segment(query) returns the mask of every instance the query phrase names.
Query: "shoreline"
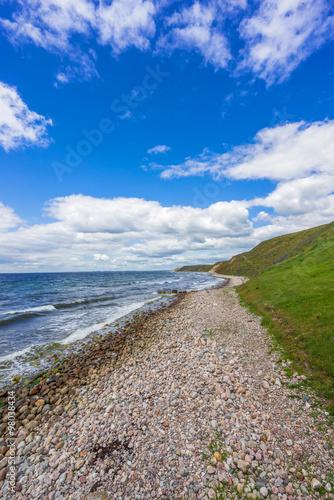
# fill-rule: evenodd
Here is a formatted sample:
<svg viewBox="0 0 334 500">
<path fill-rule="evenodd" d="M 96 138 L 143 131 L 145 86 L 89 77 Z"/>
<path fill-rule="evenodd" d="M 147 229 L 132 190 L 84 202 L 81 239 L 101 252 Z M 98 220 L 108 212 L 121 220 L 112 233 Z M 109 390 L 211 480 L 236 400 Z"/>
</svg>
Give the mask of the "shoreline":
<svg viewBox="0 0 334 500">
<path fill-rule="evenodd" d="M 57 338 L 57 335 L 50 338 L 46 344 L 44 339 L 34 345 L 26 342 L 21 345 L 16 346 L 15 352 L 10 353 L 6 356 L 2 356 L 3 360 L 0 360 L 1 369 L 0 374 L 0 395 L 5 388 L 13 387 L 12 380 L 19 381 L 21 385 L 40 377 L 40 373 L 44 373 L 52 366 L 52 360 L 55 356 L 60 357 L 73 356 L 78 349 L 93 339 L 101 337 L 105 335 L 106 331 L 110 331 L 114 325 L 121 326 L 124 321 L 131 319 L 134 314 L 141 313 L 148 310 L 156 310 L 165 305 L 164 303 L 172 303 L 176 295 L 181 291 L 190 291 L 193 285 L 189 282 L 189 289 L 187 286 L 187 279 L 181 281 L 181 289 L 178 284 L 167 289 L 159 290 L 156 285 L 150 293 L 151 297 L 140 300 L 141 304 L 136 304 L 132 305 L 130 302 L 122 307 L 119 316 L 117 314 L 117 309 L 109 311 L 109 317 L 101 315 L 95 324 L 87 323 L 80 328 L 68 329 L 65 328 L 63 337 Z M 205 282 L 217 282 L 217 279 L 208 279 L 203 277 Z M 206 283 L 209 288 L 213 284 Z"/>
<path fill-rule="evenodd" d="M 191 292 L 179 292 L 167 304 L 162 302 L 157 307 L 153 308 L 144 309 L 145 306 L 117 319 L 109 325 L 104 325 L 111 330 L 107 333 L 102 334 L 97 331 L 92 333 L 77 343 L 73 343 L 73 351 L 70 351 L 71 345 L 63 347 L 63 351 L 59 351 L 51 356 L 50 361 L 53 357 L 55 361 L 50 367 L 40 370 L 33 374 L 22 377 L 17 384 L 7 385 L 0 390 L 0 404 L 9 392 L 15 392 L 20 398 L 39 395 L 43 396 L 42 386 L 46 390 L 44 382 L 55 390 L 55 384 L 59 387 L 59 381 L 64 383 L 62 372 L 64 367 L 67 374 L 71 369 L 71 364 L 76 366 L 78 362 L 77 358 L 81 358 L 79 364 L 83 365 L 89 358 L 94 357 L 101 350 L 106 351 L 104 344 L 107 344 L 110 352 L 110 356 L 113 364 L 117 360 L 118 354 L 114 355 L 113 346 L 118 351 L 117 343 L 125 338 L 131 328 L 135 328 L 149 318 L 167 309 L 182 300 L 185 294 Z M 0 406 L 0 422 L 1 422 L 4 407 Z M 23 382 L 29 378 L 29 384 L 24 386 Z M 81 372 L 79 377 L 83 377 L 86 372 Z M 1 425 L 0 427 L 0 440 L 2 436 Z M 95 347 L 101 344 L 99 351 Z M 97 360 L 105 359 L 104 355 Z M 29 394 L 33 390 L 33 394 Z"/>
<path fill-rule="evenodd" d="M 318 498 L 316 479 L 323 487 L 331 482 L 329 474 L 333 469 L 333 452 L 326 444 L 333 432 L 320 410 L 318 418 L 323 430 L 306 434 L 314 421 L 311 405 L 314 395 L 306 389 L 308 399 L 289 398 L 297 392 L 289 388 L 284 369 L 288 362 L 279 363 L 279 353 L 271 352 L 272 344 L 258 318 L 241 306 L 233 288 L 222 286 L 208 290 L 179 294 L 174 303 L 154 312 L 140 315 L 126 325 L 112 338 L 105 337 L 71 360 L 65 359 L 49 379 L 40 380 L 27 399 L 18 394 L 16 404 L 16 421 L 22 425 L 15 430 L 16 468 L 17 476 L 14 494 L 9 491 L 7 479 L 9 450 L 3 440 L 6 423 L 2 417 L 0 444 L 0 486 L 4 498 L 19 500 L 42 499 L 53 500 L 134 499 L 138 498 L 193 499 L 216 498 L 217 491 L 224 491 L 228 498 L 235 498 L 236 493 L 250 499 L 270 497 L 287 499 Z M 302 378 L 295 374 L 293 381 L 302 382 Z M 305 475 L 300 465 L 302 459 Z"/>
<path fill-rule="evenodd" d="M 20 377 L 19 383 L 13 383 L 9 380 L 5 381 L 0 379 L 0 399 L 5 389 L 17 389 L 27 385 L 24 383 L 29 381 L 28 386 L 42 376 L 45 378 L 45 374 L 53 367 L 52 358 L 71 358 L 75 356 L 78 350 L 84 349 L 86 344 L 90 344 L 97 339 L 99 341 L 107 335 L 111 335 L 124 325 L 131 323 L 136 316 L 146 313 L 153 313 L 172 304 L 177 298 L 178 292 L 171 297 L 169 292 L 165 294 L 165 292 L 158 298 L 151 300 L 108 323 L 102 323 L 103 327 L 92 331 L 83 337 L 73 341 L 63 342 L 69 338 L 67 337 L 61 340 L 52 342 L 43 346 L 45 351 L 52 349 L 54 351 L 43 356 L 40 365 L 30 371 L 25 371 L 16 374 Z M 105 333 L 108 328 L 109 332 Z"/>
<path fill-rule="evenodd" d="M 209 274 L 213 277 L 215 277 L 227 280 L 227 283 L 224 285 L 229 288 L 233 287 L 238 286 L 247 282 L 248 278 L 241 276 L 223 275 L 213 272 L 209 271 L 208 274 Z"/>
</svg>

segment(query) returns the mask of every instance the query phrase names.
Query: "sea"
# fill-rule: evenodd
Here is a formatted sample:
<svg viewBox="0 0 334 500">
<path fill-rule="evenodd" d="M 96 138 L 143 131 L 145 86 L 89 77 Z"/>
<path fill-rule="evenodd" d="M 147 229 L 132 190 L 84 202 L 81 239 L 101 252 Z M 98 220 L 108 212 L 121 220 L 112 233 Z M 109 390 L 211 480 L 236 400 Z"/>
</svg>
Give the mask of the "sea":
<svg viewBox="0 0 334 500">
<path fill-rule="evenodd" d="M 170 271 L 136 272 L 87 272 L 65 273 L 0 274 L 0 387 L 8 386 L 12 381 L 13 376 L 27 377 L 50 366 L 52 356 L 66 353 L 66 349 L 71 352 L 94 335 L 100 336 L 110 331 L 109 325 L 119 325 L 121 321 L 142 310 L 155 309 L 173 300 L 173 294 L 162 294 L 157 292 L 188 291 L 208 289 L 221 284 L 221 279 L 213 277 L 205 273 L 177 273 Z"/>
</svg>

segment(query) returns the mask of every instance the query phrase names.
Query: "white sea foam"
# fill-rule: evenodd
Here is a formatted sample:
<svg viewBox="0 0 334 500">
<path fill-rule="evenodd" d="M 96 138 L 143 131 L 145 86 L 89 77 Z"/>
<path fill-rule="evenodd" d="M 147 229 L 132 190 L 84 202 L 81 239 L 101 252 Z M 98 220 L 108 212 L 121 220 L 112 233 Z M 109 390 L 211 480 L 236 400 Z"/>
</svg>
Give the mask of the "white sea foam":
<svg viewBox="0 0 334 500">
<path fill-rule="evenodd" d="M 1 316 L 8 315 L 12 315 L 29 313 L 40 312 L 44 312 L 56 310 L 56 308 L 52 305 L 46 305 L 44 306 L 40 306 L 38 307 L 21 310 L 8 311 L 0 313 Z"/>
<path fill-rule="evenodd" d="M 6 361 L 10 361 L 23 355 L 30 351 L 34 346 L 30 346 L 28 347 L 23 349 L 19 351 L 16 351 L 12 353 L 5 356 L 0 357 L 0 363 Z"/>
<path fill-rule="evenodd" d="M 132 303 L 122 307 L 118 307 L 114 314 L 110 316 L 102 322 L 94 324 L 84 328 L 81 328 L 73 332 L 66 338 L 59 342 L 61 344 L 69 344 L 74 342 L 78 340 L 82 340 L 90 334 L 103 328 L 107 324 L 111 323 L 137 309 L 143 306 L 147 302 L 143 301 L 142 302 Z"/>
</svg>

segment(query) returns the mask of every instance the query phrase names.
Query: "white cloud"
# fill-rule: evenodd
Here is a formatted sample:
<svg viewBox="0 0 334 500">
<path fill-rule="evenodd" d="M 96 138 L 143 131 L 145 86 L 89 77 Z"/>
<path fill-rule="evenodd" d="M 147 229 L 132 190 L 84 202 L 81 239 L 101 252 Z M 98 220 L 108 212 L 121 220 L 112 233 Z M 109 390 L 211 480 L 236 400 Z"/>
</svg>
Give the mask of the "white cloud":
<svg viewBox="0 0 334 500">
<path fill-rule="evenodd" d="M 307 177 L 292 180 L 287 182 L 279 183 L 275 190 L 267 196 L 263 198 L 258 198 L 253 201 L 254 205 L 266 206 L 274 208 L 276 213 L 287 216 L 292 215 L 299 215 L 313 212 L 318 213 L 326 212 L 333 209 L 333 196 L 329 196 L 334 192 L 334 174 L 314 174 Z"/>
<path fill-rule="evenodd" d="M 148 149 L 147 153 L 150 154 L 166 153 L 166 152 L 171 150 L 171 148 L 169 146 L 165 145 L 158 145 L 152 148 Z"/>
<path fill-rule="evenodd" d="M 220 154 L 204 150 L 198 157 L 189 158 L 177 165 L 161 166 L 163 178 L 184 177 L 198 175 L 210 175 L 217 179 L 225 177 L 238 180 L 247 179 L 258 179 L 287 180 L 309 175 L 313 172 L 320 172 L 334 173 L 334 120 L 330 121 L 314 122 L 310 124 L 303 122 L 290 123 L 260 130 L 256 135 L 253 143 L 235 147 L 231 151 Z"/>
<path fill-rule="evenodd" d="M 104 233 L 107 237 L 117 235 L 128 235 L 131 240 L 139 235 L 149 234 L 154 238 L 160 235 L 172 235 L 183 238 L 187 235 L 199 239 L 216 236 L 234 236 L 249 230 L 250 226 L 247 221 L 248 213 L 242 202 L 219 202 L 206 209 L 179 206 L 163 207 L 157 202 L 134 198 L 97 199 L 92 197 L 79 195 L 74 195 L 63 198 L 57 198 L 48 203 L 45 211 L 48 216 L 56 219 L 69 229 L 81 234 L 80 238 L 84 240 L 97 233 Z"/>
<path fill-rule="evenodd" d="M 287 233 L 330 222 L 334 219 L 334 121 L 326 121 L 308 124 L 304 122 L 291 123 L 261 130 L 256 135 L 253 143 L 238 146 L 225 153 L 220 154 L 205 150 L 197 157 L 189 157 L 180 164 L 163 166 L 154 164 L 154 168 L 162 169 L 161 178 L 169 179 L 175 177 L 200 176 L 209 175 L 217 181 L 217 193 L 220 193 L 219 181 L 226 177 L 230 182 L 268 179 L 273 182 L 273 190 L 265 196 L 257 197 L 255 183 L 253 199 L 243 201 L 245 208 L 259 209 L 259 213 L 251 221 L 265 224 L 260 228 L 256 228 L 248 240 L 255 243 L 274 236 Z M 271 208 L 270 213 L 263 211 L 261 207 Z M 238 242 L 245 241 L 243 236 L 238 238 Z M 207 187 L 210 183 L 203 186 L 203 193 Z M 225 244 L 230 244 L 227 237 Z"/>
<path fill-rule="evenodd" d="M 99 261 L 107 261 L 109 260 L 109 256 L 105 254 L 94 254 L 94 260 Z"/>
<path fill-rule="evenodd" d="M 257 216 L 252 219 L 253 222 L 264 221 L 271 221 L 272 217 L 268 213 L 264 211 L 260 211 L 257 215 Z"/>
<path fill-rule="evenodd" d="M 47 126 L 52 124 L 52 120 L 46 118 L 30 110 L 18 93 L 15 87 L 12 87 L 0 81 L 0 145 L 7 151 L 23 146 L 30 146 L 35 145 L 41 147 L 47 147 L 50 141 L 47 137 Z"/>
<path fill-rule="evenodd" d="M 304 187 L 294 184 L 294 198 L 299 197 L 301 210 L 292 209 L 284 215 L 291 193 L 279 192 L 280 186 L 266 197 L 245 201 L 217 202 L 204 209 L 181 206 L 164 207 L 157 202 L 134 198 L 101 199 L 80 195 L 75 195 L 49 200 L 44 213 L 56 221 L 44 224 L 24 225 L 11 209 L 0 204 L 0 214 L 4 220 L 0 251 L 0 271 L 47 270 L 92 270 L 101 267 L 111 269 L 170 269 L 188 262 L 213 262 L 224 259 L 251 248 L 265 239 L 329 222 L 334 218 L 334 195 L 326 194 L 329 190 L 315 188 L 315 193 Z M 273 207 L 277 212 L 271 215 L 261 210 L 256 220 L 264 222 L 262 226 L 254 228 L 250 219 L 248 208 L 262 206 Z M 312 194 L 312 199 L 308 205 L 307 200 Z"/>
<path fill-rule="evenodd" d="M 17 10 L 13 13 L 12 20 L 6 19 L 2 19 L 2 26 L 6 31 L 11 41 L 16 44 L 22 42 L 30 42 L 47 50 L 65 52 L 69 50 L 71 46 L 71 39 L 74 34 L 88 35 L 95 18 L 95 8 L 94 3 L 88 0 L 16 0 Z"/>
<path fill-rule="evenodd" d="M 110 4 L 101 3 L 97 11 L 95 25 L 99 34 L 100 40 L 103 45 L 110 44 L 115 54 L 119 54 L 128 48 L 133 46 L 140 50 L 147 50 L 150 45 L 150 39 L 155 35 L 155 26 L 154 15 L 156 12 L 156 8 L 153 2 L 149 0 L 115 0 Z"/>
<path fill-rule="evenodd" d="M 34 262 L 44 269 L 77 268 L 88 268 L 96 263 L 104 263 L 114 268 L 120 265 L 135 268 L 140 264 L 142 268 L 162 267 L 168 261 L 170 267 L 177 257 L 193 256 L 198 252 L 210 252 L 222 249 L 226 238 L 231 240 L 249 236 L 252 230 L 252 225 L 248 217 L 248 211 L 243 202 L 218 202 L 205 209 L 177 206 L 163 207 L 157 202 L 134 198 L 99 199 L 80 195 L 74 195 L 52 200 L 46 205 L 45 212 L 47 216 L 54 218 L 55 222 L 20 227 L 2 234 L 2 243 L 0 251 L 0 269 L 20 269 Z"/>
<path fill-rule="evenodd" d="M 150 39 L 154 36 L 155 28 L 154 16 L 156 8 L 151 0 L 114 0 L 110 2 L 96 2 L 92 0 L 16 0 L 13 5 L 15 9 L 10 19 L 0 19 L 0 24 L 10 41 L 15 45 L 25 43 L 30 43 L 68 59 L 69 63 L 64 68 L 60 69 L 56 77 L 58 83 L 66 83 L 75 78 L 86 80 L 98 74 L 95 65 L 95 55 L 90 46 L 91 38 L 103 45 L 110 45 L 114 54 L 118 54 L 131 47 L 135 47 L 140 50 L 148 50 Z"/>
<path fill-rule="evenodd" d="M 5 206 L 4 204 L 0 202 L 0 233 L 4 233 L 10 229 L 17 227 L 22 221 L 15 213 L 13 209 L 10 207 Z"/>
<path fill-rule="evenodd" d="M 232 58 L 229 46 L 227 39 L 221 30 L 221 23 L 217 23 L 220 13 L 218 5 L 214 2 L 204 5 L 197 1 L 190 7 L 184 7 L 180 12 L 176 12 L 166 19 L 166 24 L 169 29 L 166 35 L 161 36 L 157 44 L 158 52 L 166 52 L 170 54 L 176 49 L 199 52 L 203 57 L 205 63 L 210 63 L 217 69 L 226 67 Z"/>
<path fill-rule="evenodd" d="M 84 53 L 79 49 L 73 47 L 70 51 L 71 58 L 71 62 L 64 67 L 61 67 L 56 75 L 56 79 L 55 86 L 58 86 L 58 84 L 65 84 L 75 80 L 78 81 L 86 81 L 90 79 L 95 76 L 97 77 L 99 76 L 95 66 L 96 59 L 96 55 L 95 50 L 89 49 L 87 53 Z"/>
<path fill-rule="evenodd" d="M 322 46 L 326 41 L 334 38 L 334 18 L 329 16 L 330 4 L 327 0 L 262 0 L 258 10 L 249 18 L 244 18 L 239 27 L 241 37 L 245 39 L 246 45 L 239 68 L 251 70 L 257 76 L 267 81 L 269 85 L 277 81 L 281 82 L 288 78 L 292 71 L 303 61 Z"/>
<path fill-rule="evenodd" d="M 55 76 L 57 84 L 66 83 L 74 79 L 85 80 L 97 75 L 92 44 L 110 46 L 113 55 L 117 56 L 132 47 L 142 51 L 152 50 L 156 37 L 155 53 L 171 55 L 176 49 L 200 54 L 206 64 L 210 64 L 217 70 L 221 68 L 232 70 L 238 67 L 237 75 L 240 71 L 250 70 L 258 77 L 266 80 L 269 84 L 285 80 L 298 65 L 329 40 L 333 39 L 334 29 L 334 17 L 330 17 L 330 2 L 326 0 L 262 0 L 248 5 L 246 0 L 218 0 L 196 1 L 191 5 L 184 6 L 181 2 L 174 2 L 158 0 L 51 0 L 13 0 L 11 14 L 6 18 L 0 19 L 0 27 L 14 45 L 29 43 L 61 56 L 64 65 Z M 245 46 L 238 55 L 236 48 L 232 55 L 231 48 L 245 41 Z"/>
</svg>

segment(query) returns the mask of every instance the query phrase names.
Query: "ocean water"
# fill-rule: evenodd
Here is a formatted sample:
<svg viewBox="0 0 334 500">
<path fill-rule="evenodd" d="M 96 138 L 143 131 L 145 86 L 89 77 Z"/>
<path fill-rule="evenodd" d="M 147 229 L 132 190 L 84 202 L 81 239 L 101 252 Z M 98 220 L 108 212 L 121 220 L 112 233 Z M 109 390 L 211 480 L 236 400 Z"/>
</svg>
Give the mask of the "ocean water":
<svg viewBox="0 0 334 500">
<path fill-rule="evenodd" d="M 63 273 L 11 274 L 0 274 L 0 386 L 8 384 L 14 375 L 26 376 L 49 365 L 51 355 L 65 349 L 71 349 L 94 332 L 103 333 L 106 324 L 110 324 L 134 311 L 145 307 L 154 300 L 156 305 L 169 299 L 168 296 L 160 295 L 157 291 L 185 290 L 189 291 L 205 289 L 217 285 L 222 280 L 203 273 L 174 273 L 170 271 L 158 271 L 156 272 L 109 272 Z"/>
</svg>

